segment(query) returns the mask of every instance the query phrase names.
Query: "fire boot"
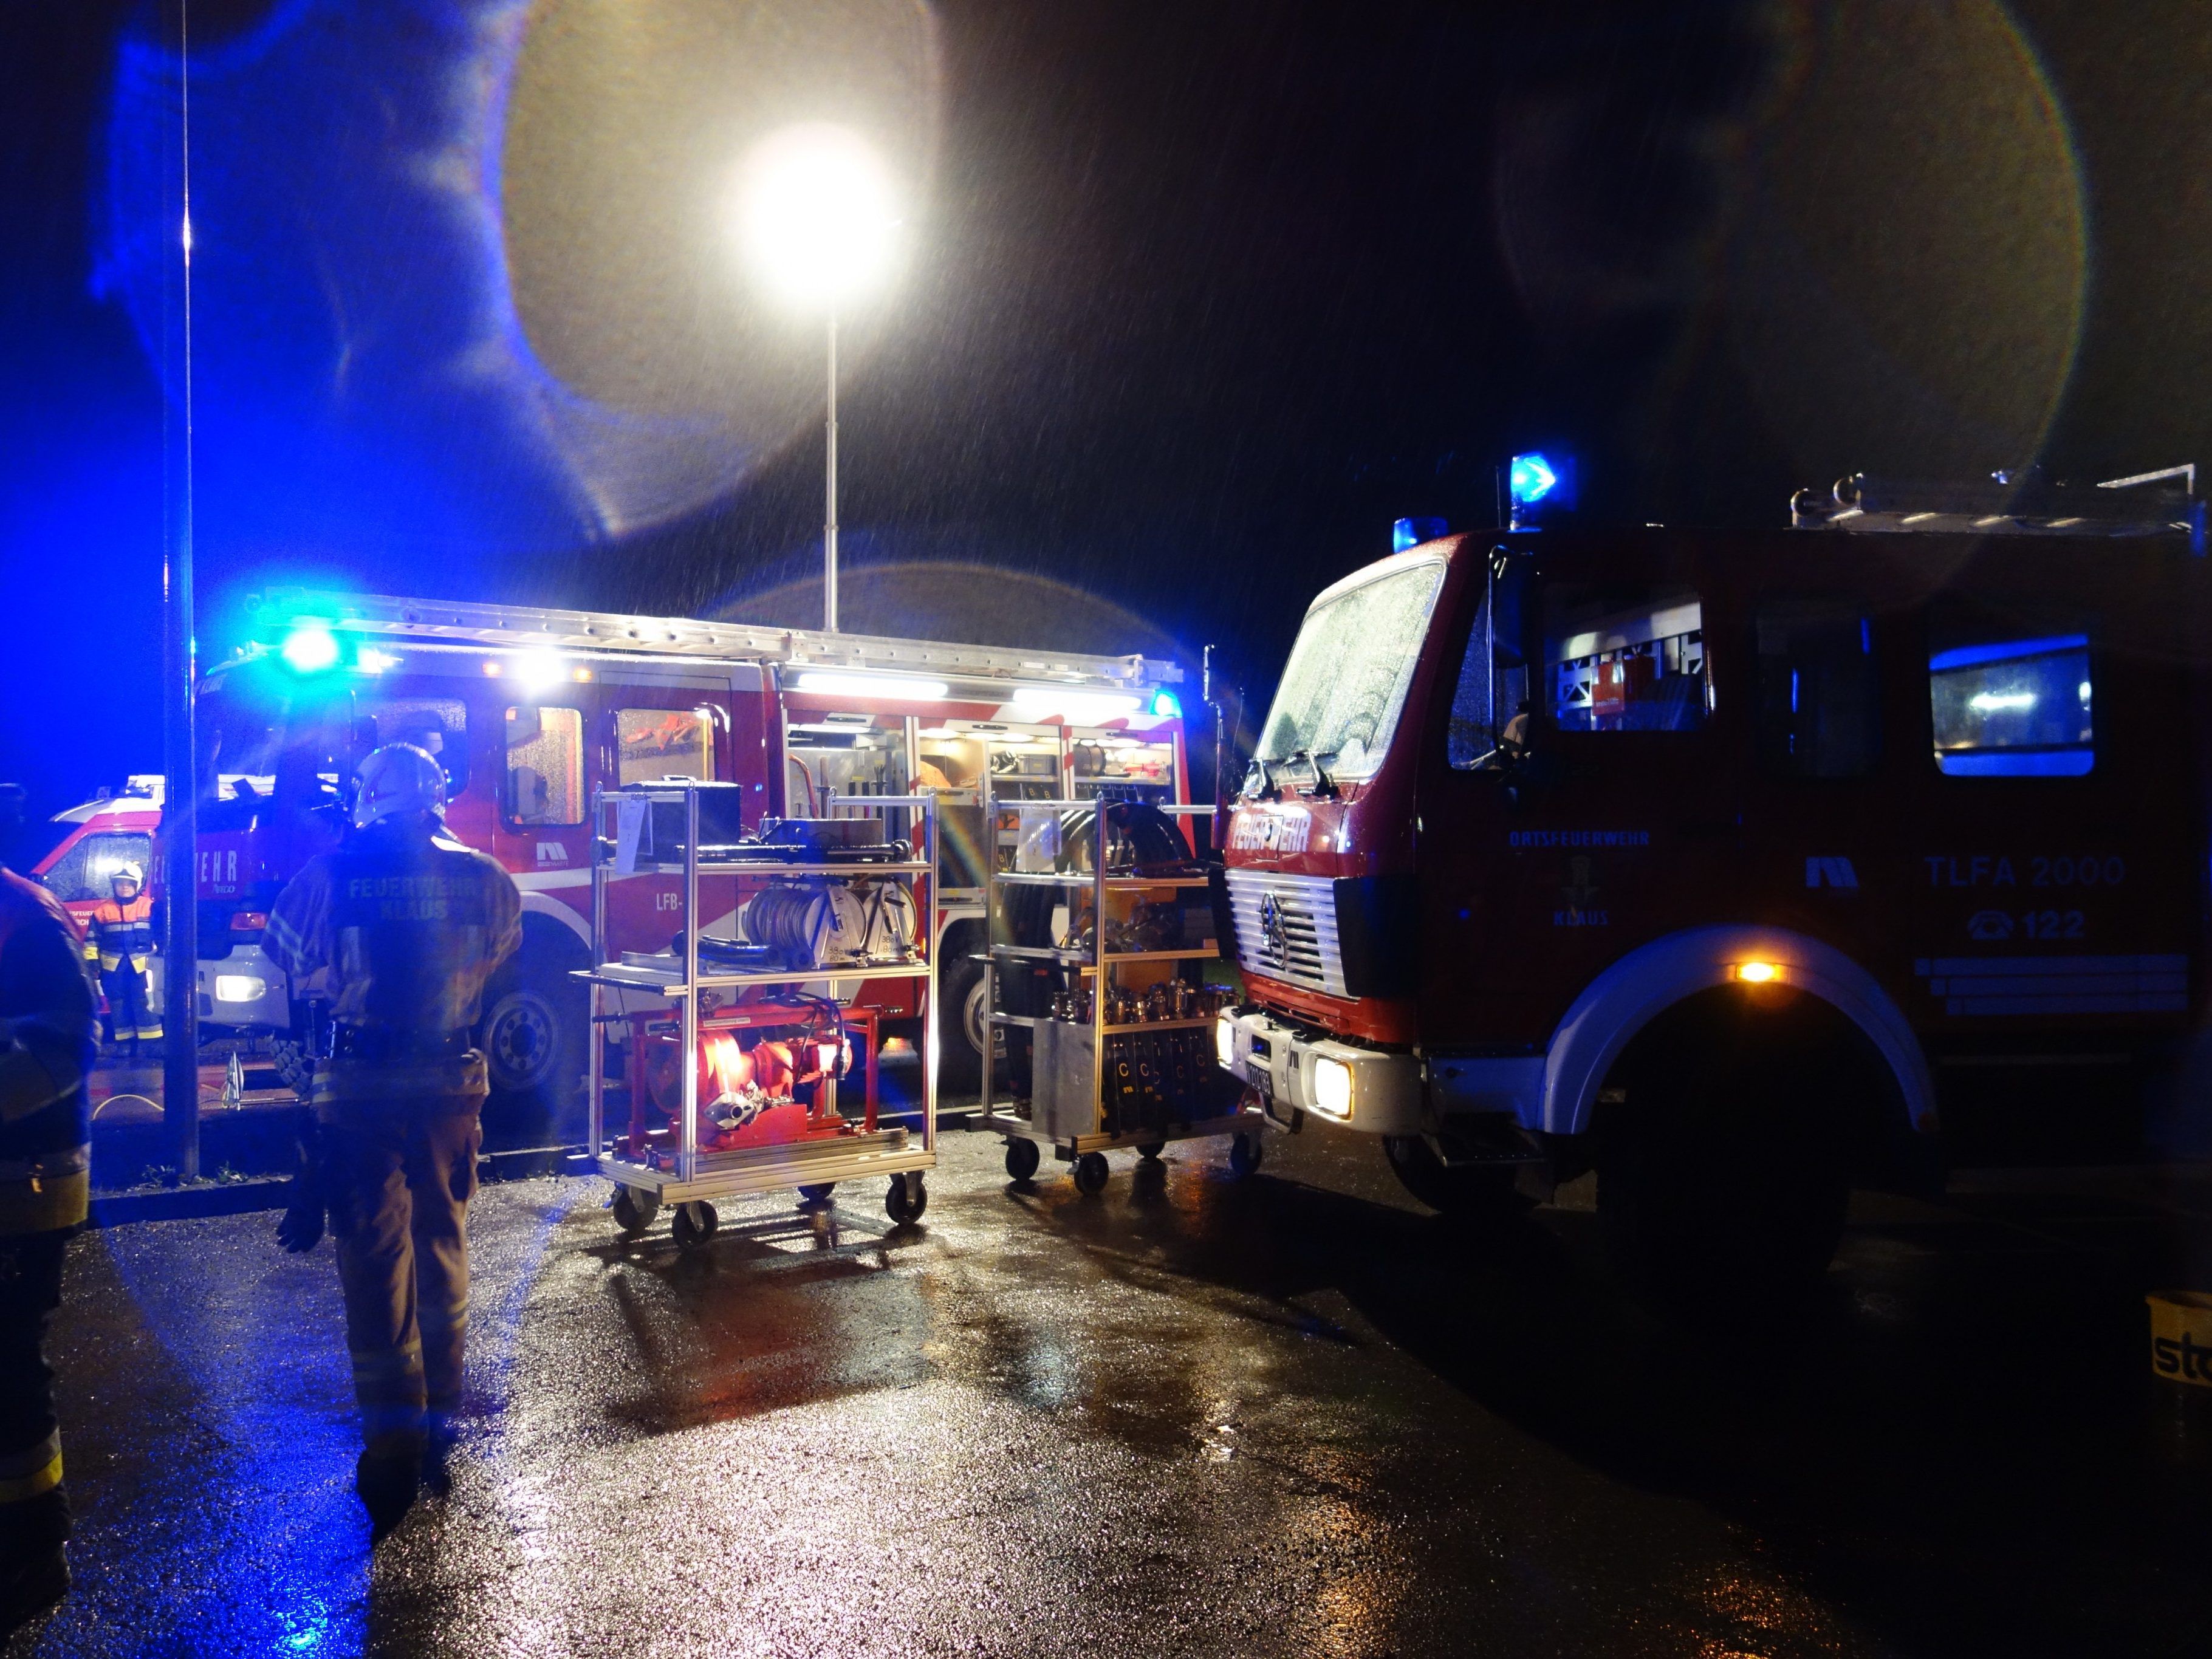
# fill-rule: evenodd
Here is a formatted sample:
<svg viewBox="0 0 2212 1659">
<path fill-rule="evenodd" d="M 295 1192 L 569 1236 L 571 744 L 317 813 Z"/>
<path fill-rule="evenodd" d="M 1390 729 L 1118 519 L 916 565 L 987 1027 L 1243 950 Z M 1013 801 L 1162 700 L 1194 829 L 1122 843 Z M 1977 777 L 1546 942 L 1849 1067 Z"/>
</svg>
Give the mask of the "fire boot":
<svg viewBox="0 0 2212 1659">
<path fill-rule="evenodd" d="M 64 1552 L 58 1547 L 0 1576 L 0 1643 L 4 1643 L 9 1635 L 51 1611 L 69 1592 L 71 1582 Z"/>
<path fill-rule="evenodd" d="M 356 1491 L 369 1516 L 375 1538 L 381 1539 L 399 1524 L 418 1497 L 421 1474 L 421 1455 L 410 1448 L 404 1451 L 364 1450 L 356 1462 Z"/>
</svg>

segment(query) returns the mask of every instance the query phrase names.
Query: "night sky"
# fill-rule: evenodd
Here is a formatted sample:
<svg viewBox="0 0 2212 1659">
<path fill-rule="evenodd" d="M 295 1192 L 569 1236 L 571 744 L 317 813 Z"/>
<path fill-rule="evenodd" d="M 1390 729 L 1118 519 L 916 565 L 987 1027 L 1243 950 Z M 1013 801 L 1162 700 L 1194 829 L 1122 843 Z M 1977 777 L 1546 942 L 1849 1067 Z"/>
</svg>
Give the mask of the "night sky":
<svg viewBox="0 0 2212 1659">
<path fill-rule="evenodd" d="M 2040 458 L 2063 477 L 2212 460 L 2203 271 L 2212 236 L 2212 38 L 2197 6 L 1954 3 L 1427 5 L 1376 3 L 737 4 L 737 0 L 290 0 L 194 9 L 195 481 L 204 650 L 229 648 L 242 593 L 279 577 L 429 595 L 812 621 L 820 516 L 819 339 L 750 295 L 715 228 L 716 190 L 751 132 L 817 113 L 868 130 L 912 186 L 911 258 L 894 288 L 852 323 L 842 412 L 848 626 L 1188 653 L 1216 641 L 1263 698 L 1312 592 L 1382 551 L 1402 514 L 1491 523 L 1496 465 L 1517 447 L 1558 446 L 1580 457 L 1587 514 L 1620 522 L 1778 525 L 1791 489 L 1856 470 L 1954 477 Z M 181 408 L 173 245 L 176 72 L 157 14 L 135 6 L 0 0 L 7 254 L 0 284 L 0 542 L 15 611 L 0 716 L 0 766 L 46 812 L 160 761 L 155 693 L 165 445 Z"/>
</svg>

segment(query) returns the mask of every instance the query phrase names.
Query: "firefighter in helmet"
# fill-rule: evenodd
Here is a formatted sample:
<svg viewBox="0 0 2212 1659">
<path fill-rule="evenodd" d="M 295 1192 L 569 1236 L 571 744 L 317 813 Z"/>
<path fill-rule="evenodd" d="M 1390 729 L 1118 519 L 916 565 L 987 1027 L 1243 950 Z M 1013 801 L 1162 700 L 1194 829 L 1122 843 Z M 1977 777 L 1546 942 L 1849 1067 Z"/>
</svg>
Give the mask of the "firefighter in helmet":
<svg viewBox="0 0 2212 1659">
<path fill-rule="evenodd" d="M 94 909 L 85 950 L 88 961 L 95 962 L 109 1010 L 110 1039 L 137 1058 L 140 1043 L 158 1041 L 163 1036 L 160 1017 L 153 1006 L 149 966 L 153 948 L 151 901 L 145 892 L 143 872 L 137 863 L 125 861 L 110 873 L 111 896 Z"/>
<path fill-rule="evenodd" d="M 60 1306 L 64 1247 L 88 1217 L 89 1127 L 85 1082 L 96 1048 L 96 1006 L 71 920 L 47 890 L 0 867 L 0 1643 L 63 1597 L 70 1583 L 63 1547 L 70 1529 L 51 1371 L 42 1352 L 46 1322 Z"/>
<path fill-rule="evenodd" d="M 313 858 L 274 902 L 264 937 L 270 954 L 306 995 L 327 998 L 335 1024 L 331 1056 L 319 1063 L 313 1085 L 314 1147 L 302 1194 L 279 1231 L 287 1249 L 313 1248 L 326 1209 L 336 1242 L 364 1449 L 356 1468 L 356 1489 L 380 1537 L 416 1498 L 422 1476 L 441 1477 L 460 1393 L 468 1301 L 467 1206 L 475 1189 L 480 1108 L 489 1091 L 485 1058 L 470 1044 L 487 979 L 520 945 L 520 897 L 514 881 L 493 859 L 444 835 L 445 772 L 427 751 L 395 743 L 373 750 L 359 766 L 351 836 L 340 849 Z"/>
</svg>

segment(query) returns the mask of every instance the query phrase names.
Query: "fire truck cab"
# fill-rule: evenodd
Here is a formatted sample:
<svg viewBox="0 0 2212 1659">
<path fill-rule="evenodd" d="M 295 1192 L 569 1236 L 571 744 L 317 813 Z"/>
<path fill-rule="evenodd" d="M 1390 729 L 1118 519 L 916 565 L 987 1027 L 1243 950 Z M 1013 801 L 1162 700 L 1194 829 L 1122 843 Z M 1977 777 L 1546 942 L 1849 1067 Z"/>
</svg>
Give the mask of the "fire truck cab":
<svg viewBox="0 0 2212 1659">
<path fill-rule="evenodd" d="M 746 830 L 769 817 L 835 816 L 839 799 L 939 790 L 945 884 L 933 901 L 949 1030 L 940 1078 L 953 1089 L 975 1073 L 984 1035 L 980 975 L 966 959 L 980 938 L 984 860 L 994 855 L 976 787 L 986 768 L 1009 777 L 1036 774 L 1045 793 L 1185 799 L 1187 766 L 1174 664 L 1145 659 L 992 648 L 713 623 L 289 590 L 257 599 L 253 644 L 206 672 L 195 706 L 201 777 L 223 786 L 198 807 L 198 1016 L 208 1025 L 268 1036 L 283 1066 L 305 1079 L 308 1012 L 261 945 L 269 906 L 294 872 L 343 835 L 353 769 L 371 748 L 404 739 L 431 750 L 447 772 L 451 833 L 498 858 L 523 890 L 523 949 L 489 988 L 482 1036 L 495 1085 L 486 1128 L 509 1139 L 574 1132 L 580 1121 L 586 1000 L 569 972 L 587 963 L 591 884 L 590 806 L 595 789 L 678 777 L 743 782 Z M 890 1036 L 920 1012 L 912 980 L 881 981 L 861 993 Z M 678 895 L 625 882 L 626 902 L 668 905 Z"/>
<path fill-rule="evenodd" d="M 1832 507 L 1800 496 L 1796 528 L 1766 533 L 1523 532 L 1445 538 L 1367 566 L 1324 592 L 1309 610 L 1228 823 L 1224 893 L 1249 1000 L 1217 1029 L 1219 1062 L 1267 1098 L 1279 1123 L 1375 1135 L 1413 1193 L 1444 1210 L 1502 1206 L 1530 1185 L 1595 1170 L 1605 1235 L 1638 1273 L 1688 1264 L 1814 1270 L 1833 1252 L 1850 1185 L 1929 1180 L 1943 1161 L 2108 1159 L 2196 1140 L 2208 909 L 2206 592 L 2200 503 L 2179 491 L 1900 492 L 1851 479 Z"/>
</svg>

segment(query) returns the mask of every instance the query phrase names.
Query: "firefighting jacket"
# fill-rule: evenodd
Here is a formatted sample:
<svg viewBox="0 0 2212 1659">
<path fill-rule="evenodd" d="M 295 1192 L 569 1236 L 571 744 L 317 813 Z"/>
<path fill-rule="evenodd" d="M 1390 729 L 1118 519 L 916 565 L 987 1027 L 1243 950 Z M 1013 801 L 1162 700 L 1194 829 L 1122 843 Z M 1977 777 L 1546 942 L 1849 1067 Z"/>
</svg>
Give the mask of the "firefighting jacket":
<svg viewBox="0 0 2212 1659">
<path fill-rule="evenodd" d="M 128 958 L 134 969 L 143 973 L 153 948 L 150 898 L 142 890 L 137 897 L 127 902 L 111 898 L 100 903 L 92 913 L 86 952 L 88 959 L 96 959 L 102 971 L 112 973 Z"/>
<path fill-rule="evenodd" d="M 0 1237 L 77 1226 L 88 1216 L 89 1121 L 85 1083 L 95 1048 L 95 1000 L 82 962 L 77 931 L 61 906 L 46 890 L 0 868 Z"/>
<path fill-rule="evenodd" d="M 317 1097 L 349 1093 L 476 1096 L 484 1093 L 484 1067 L 480 1054 L 410 1060 L 405 1040 L 431 1043 L 473 1026 L 480 1018 L 485 982 L 520 943 L 520 898 L 512 878 L 489 856 L 433 833 L 396 822 L 370 825 L 338 850 L 312 860 L 278 896 L 270 913 L 264 946 L 302 995 L 327 997 L 337 1024 L 390 1036 L 391 1064 L 327 1062 L 319 1069 Z"/>
</svg>

